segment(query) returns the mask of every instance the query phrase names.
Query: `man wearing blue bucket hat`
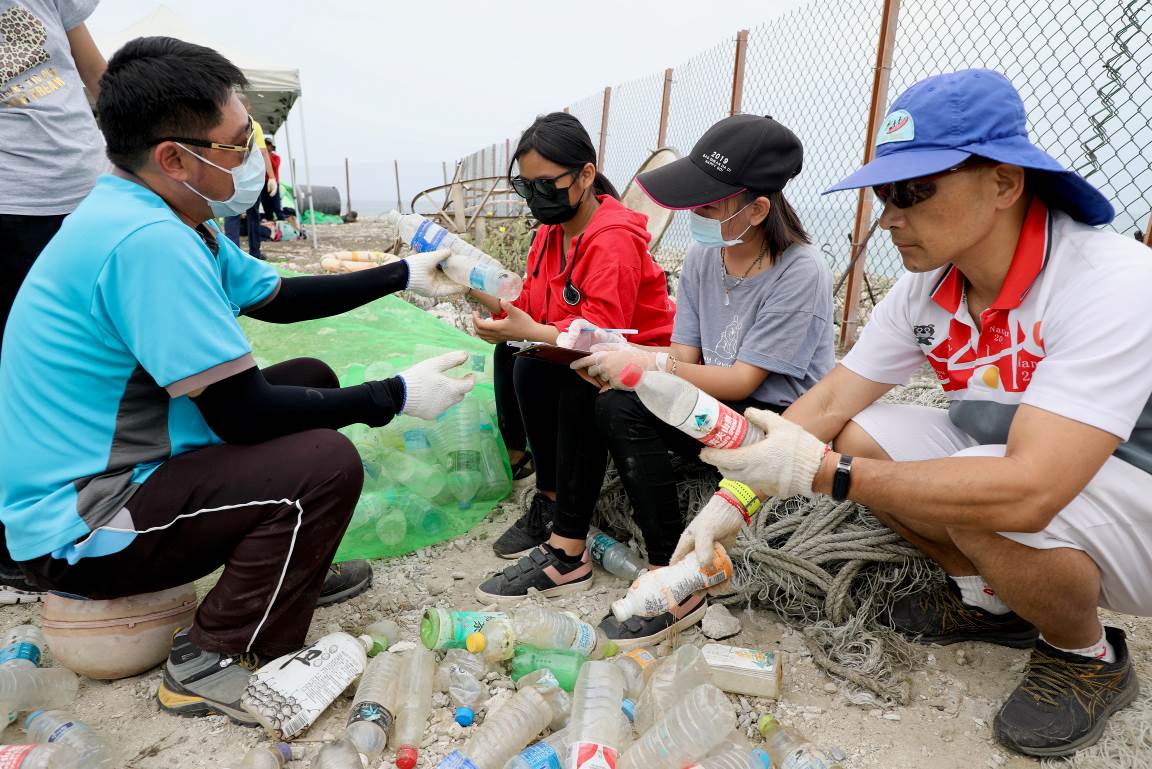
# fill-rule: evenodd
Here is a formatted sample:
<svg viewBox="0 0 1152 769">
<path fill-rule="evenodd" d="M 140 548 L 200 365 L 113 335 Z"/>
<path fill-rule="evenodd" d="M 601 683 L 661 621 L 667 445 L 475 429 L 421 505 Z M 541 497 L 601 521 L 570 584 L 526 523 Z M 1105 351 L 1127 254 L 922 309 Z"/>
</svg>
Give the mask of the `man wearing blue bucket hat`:
<svg viewBox="0 0 1152 769">
<path fill-rule="evenodd" d="M 1131 614 L 1152 616 L 1152 365 L 1152 315 L 1145 306 L 1152 289 L 1152 257 L 1139 242 L 1092 227 L 1112 221 L 1114 209 L 1096 189 L 1029 141 L 1023 101 L 1006 77 L 988 70 L 969 70 L 925 79 L 898 98 L 880 129 L 875 160 L 828 191 L 872 187 L 884 207 L 880 219 L 909 269 L 874 310 L 859 342 L 833 371 L 784 413 L 746 412 L 768 438 L 750 447 L 701 453 L 726 475 L 771 496 L 822 493 L 859 502 L 939 564 L 950 578 L 942 585 L 900 600 L 891 608 L 891 623 L 901 632 L 931 643 L 978 641 L 1034 650 L 1026 674 L 994 720 L 996 739 L 1011 749 L 1033 756 L 1067 755 L 1098 740 L 1110 715 L 1133 701 L 1139 688 L 1122 629 L 1101 626 L 1097 606 Z M 906 381 L 928 362 L 950 401 L 949 410 L 876 402 L 891 388 Z M 741 522 L 707 508 L 688 527 L 672 560 L 735 534 Z"/>
</svg>

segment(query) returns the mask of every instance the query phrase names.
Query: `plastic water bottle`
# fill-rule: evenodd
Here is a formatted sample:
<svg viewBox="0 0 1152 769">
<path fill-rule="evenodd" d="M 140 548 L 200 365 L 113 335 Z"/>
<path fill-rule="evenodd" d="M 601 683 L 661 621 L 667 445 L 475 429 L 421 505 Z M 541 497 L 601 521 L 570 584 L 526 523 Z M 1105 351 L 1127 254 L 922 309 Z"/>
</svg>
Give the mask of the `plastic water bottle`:
<svg viewBox="0 0 1152 769">
<path fill-rule="evenodd" d="M 24 726 L 29 738 L 35 742 L 67 745 L 79 756 L 79 766 L 89 769 L 114 769 L 110 748 L 105 740 L 84 723 L 59 710 L 37 710 L 29 714 L 25 719 Z"/>
<path fill-rule="evenodd" d="M 375 643 L 373 650 L 369 654 L 373 656 L 387 649 L 400 640 L 402 634 L 399 625 L 394 621 L 385 619 L 371 624 L 364 628 L 363 634 L 372 638 Z"/>
<path fill-rule="evenodd" d="M 480 418 L 482 409 L 476 401 L 467 400 L 445 411 L 438 417 L 432 437 L 434 448 L 438 448 L 443 454 L 445 466 L 448 472 L 444 480 L 446 491 L 462 510 L 470 508 L 484 481 L 482 470 L 482 457 L 480 449 Z"/>
<path fill-rule="evenodd" d="M 0 672 L 0 702 L 13 711 L 22 712 L 38 709 L 60 708 L 66 706 L 75 700 L 79 684 L 76 674 L 63 668 L 32 669 L 20 668 L 2 668 Z"/>
<path fill-rule="evenodd" d="M 724 693 L 711 684 L 702 684 L 694 688 L 670 711 L 652 727 L 645 731 L 639 739 L 620 759 L 619 769 L 682 769 L 707 755 L 731 733 L 736 723 L 735 708 Z"/>
<path fill-rule="evenodd" d="M 722 583 L 731 578 L 733 571 L 733 565 L 722 545 L 714 544 L 714 558 L 711 564 L 701 565 L 693 552 L 674 565 L 646 572 L 635 581 L 623 597 L 612 603 L 612 613 L 622 623 L 633 616 L 654 617 L 669 611 L 692 594 Z"/>
<path fill-rule="evenodd" d="M 761 441 L 764 437 L 763 433 L 740 414 L 686 380 L 668 373 L 643 370 L 631 364 L 621 373 L 620 380 L 626 387 L 633 388 L 641 401 L 650 412 L 668 424 L 695 438 L 706 445 L 718 448 L 732 448 Z"/>
<path fill-rule="evenodd" d="M 581 669 L 573 695 L 572 721 L 573 725 L 568 764 L 569 769 L 615 769 L 620 744 L 625 732 L 620 716 L 625 684 L 623 675 L 615 665 L 603 661 L 590 661 Z"/>
<path fill-rule="evenodd" d="M 572 729 L 568 727 L 553 733 L 544 739 L 529 746 L 512 758 L 505 764 L 504 769 L 562 769 L 564 760 L 568 753 L 569 741 Z"/>
<path fill-rule="evenodd" d="M 767 752 L 759 748 L 753 748 L 747 745 L 729 741 L 721 745 L 708 756 L 691 765 L 688 769 L 772 769 L 773 763 Z M 795 769 L 804 769 L 799 766 Z"/>
<path fill-rule="evenodd" d="M 374 522 L 376 536 L 382 544 L 389 546 L 399 546 L 406 539 L 408 531 L 407 519 L 404 510 L 391 505 L 387 496 L 387 492 L 383 492 L 379 495 L 361 497 L 357 509 L 358 514 L 363 507 L 365 516 Z"/>
<path fill-rule="evenodd" d="M 78 769 L 81 765 L 75 751 L 65 745 L 55 744 L 28 744 L 24 745 L 14 745 L 0 746 L 0 767 L 7 769 Z"/>
<path fill-rule="evenodd" d="M 303 758 L 304 752 L 302 746 L 294 746 L 281 742 L 271 746 L 259 746 L 251 749 L 245 756 L 238 769 L 283 769 L 286 763 Z"/>
<path fill-rule="evenodd" d="M 526 606 L 512 611 L 506 620 L 489 623 L 483 633 L 475 634 L 469 638 L 469 650 L 475 653 L 483 653 L 489 661 L 502 661 L 513 657 L 515 643 L 519 643 L 547 649 L 563 649 L 577 651 L 590 658 L 601 658 L 615 653 L 616 645 L 596 628 L 569 614 L 532 606 Z"/>
<path fill-rule="evenodd" d="M 690 691 L 698 685 L 714 682 L 712 671 L 700 649 L 694 646 L 681 646 L 672 654 L 662 659 L 650 675 L 648 683 L 637 704 L 636 728 L 642 735 L 667 713 Z"/>
<path fill-rule="evenodd" d="M 625 681 L 625 695 L 633 700 L 638 700 L 641 696 L 649 679 L 657 668 L 657 659 L 651 651 L 645 648 L 638 648 L 615 657 L 609 661 L 621 671 Z"/>
<path fill-rule="evenodd" d="M 814 745 L 801 735 L 783 726 L 772 715 L 765 715 L 760 720 L 757 727 L 765 741 L 765 750 L 770 757 L 774 766 L 783 767 L 802 767 L 802 769 L 841 769 L 840 764 L 824 751 Z"/>
<path fill-rule="evenodd" d="M 534 687 L 542 694 L 552 710 L 553 718 L 549 725 L 549 730 L 556 731 L 564 728 L 569 724 L 572 705 L 570 693 L 562 688 L 554 673 L 547 669 L 540 669 L 524 676 L 515 681 L 516 688 Z"/>
<path fill-rule="evenodd" d="M 397 700 L 399 704 L 395 725 L 396 765 L 399 769 L 414 769 L 418 758 L 418 749 L 422 741 L 430 712 L 435 671 L 436 656 L 422 645 L 418 645 L 404 655 L 407 657 L 404 673 L 399 680 Z"/>
<path fill-rule="evenodd" d="M 489 713 L 482 725 L 478 727 L 461 749 L 450 754 L 439 764 L 439 769 L 502 769 L 506 763 L 546 728 L 553 716 L 547 701 L 535 687 L 528 687 L 518 691 L 502 707 Z"/>
<path fill-rule="evenodd" d="M 3 647 L 0 651 L 0 669 L 35 669 L 41 664 L 46 643 L 42 632 L 38 627 L 31 625 L 21 625 L 9 630 L 2 640 Z M 7 722 L 13 723 L 17 716 L 16 711 L 9 711 Z M 0 712 L 3 712 L 4 704 L 0 702 Z"/>
<path fill-rule="evenodd" d="M 480 468 L 483 480 L 479 496 L 486 499 L 502 499 L 509 492 L 511 481 L 511 472 L 505 460 L 504 454 L 500 447 L 495 428 L 490 419 L 485 419 L 479 427 Z"/>
<path fill-rule="evenodd" d="M 437 224 L 416 213 L 403 214 L 393 210 L 383 218 L 387 223 L 398 228 L 400 236 L 413 250 L 421 253 L 441 249 L 451 250 L 451 255 L 440 264 L 442 270 L 455 282 L 497 296 L 502 299 L 515 299 L 521 293 L 523 278 L 507 270 L 494 259 Z"/>
<path fill-rule="evenodd" d="M 450 649 L 436 672 L 436 687 L 438 691 L 446 691 L 455 708 L 454 719 L 461 726 L 467 727 L 473 724 L 478 707 L 488 699 L 488 690 L 482 681 L 488 670 L 487 664 L 482 657 L 460 649 Z"/>
<path fill-rule="evenodd" d="M 542 669 L 550 671 L 564 691 L 573 692 L 578 676 L 587 659 L 583 653 L 570 650 L 541 649 L 528 645 L 516 645 L 511 664 L 511 676 L 514 681 L 518 681 L 525 676 Z"/>
<path fill-rule="evenodd" d="M 347 737 L 327 744 L 322 746 L 313 764 L 314 769 L 364 769 L 368 763 L 366 757 L 358 751 L 355 745 Z"/>
<path fill-rule="evenodd" d="M 427 456 L 421 456 L 419 452 L 399 451 L 389 451 L 384 458 L 391 476 L 413 493 L 428 499 L 435 499 L 443 490 L 445 483 L 443 469 L 436 463 L 427 461 Z"/>
<path fill-rule="evenodd" d="M 639 556 L 627 546 L 601 531 L 592 527 L 588 536 L 587 543 L 592 561 L 611 574 L 630 582 L 648 567 Z"/>
<path fill-rule="evenodd" d="M 474 612 L 452 611 L 436 607 L 425 608 L 420 625 L 420 637 L 424 646 L 429 649 L 466 648 L 469 635 L 483 630 L 487 622 L 492 619 L 502 619 L 507 616 L 501 612 Z"/>
<path fill-rule="evenodd" d="M 380 755 L 387 746 L 389 732 L 393 723 L 397 707 L 397 687 L 404 670 L 405 657 L 401 654 L 381 653 L 369 660 L 354 695 L 352 707 L 348 717 L 347 736 L 359 752 L 372 759 Z"/>
</svg>

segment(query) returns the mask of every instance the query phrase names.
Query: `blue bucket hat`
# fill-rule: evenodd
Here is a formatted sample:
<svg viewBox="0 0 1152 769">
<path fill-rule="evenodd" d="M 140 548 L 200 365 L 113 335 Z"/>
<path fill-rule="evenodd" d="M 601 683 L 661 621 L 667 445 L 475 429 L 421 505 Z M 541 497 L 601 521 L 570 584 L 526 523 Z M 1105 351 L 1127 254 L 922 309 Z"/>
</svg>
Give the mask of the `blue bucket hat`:
<svg viewBox="0 0 1152 769">
<path fill-rule="evenodd" d="M 1036 193 L 1050 206 L 1064 211 L 1074 218 L 1090 225 L 1106 224 L 1115 217 L 1113 206 L 1095 187 L 1029 141 L 1025 109 L 1019 93 L 1004 75 L 987 69 L 973 69 L 934 76 L 918 82 L 896 99 L 882 124 L 877 138 L 875 159 L 850 176 L 827 189 L 824 193 L 873 186 L 939 173 L 957 165 L 973 155 L 1043 173 L 1036 178 Z"/>
</svg>

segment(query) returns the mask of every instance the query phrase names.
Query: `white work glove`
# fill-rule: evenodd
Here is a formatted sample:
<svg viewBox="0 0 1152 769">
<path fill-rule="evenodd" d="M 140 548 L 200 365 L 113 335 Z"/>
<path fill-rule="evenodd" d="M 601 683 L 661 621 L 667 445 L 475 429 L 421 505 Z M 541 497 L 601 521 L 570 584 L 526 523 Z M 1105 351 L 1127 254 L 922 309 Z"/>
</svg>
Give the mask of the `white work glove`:
<svg viewBox="0 0 1152 769">
<path fill-rule="evenodd" d="M 770 497 L 813 496 L 812 484 L 826 450 L 825 444 L 798 425 L 771 411 L 749 409 L 743 414 L 750 423 L 764 432 L 766 437 L 758 443 L 733 449 L 705 448 L 699 456 L 702 460 L 717 467 L 725 477 L 749 485 L 762 499 Z"/>
<path fill-rule="evenodd" d="M 269 196 L 274 196 L 277 190 L 278 185 L 275 178 L 268 178 L 266 185 L 266 190 Z"/>
<path fill-rule="evenodd" d="M 685 529 L 670 560 L 670 564 L 675 564 L 694 550 L 699 563 L 712 563 L 714 556 L 714 542 L 719 541 L 726 549 L 730 550 L 740 529 L 745 523 L 744 516 L 728 502 L 722 498 L 713 496 Z"/>
<path fill-rule="evenodd" d="M 469 288 L 453 281 L 440 269 L 439 264 L 450 256 L 451 251 L 445 249 L 421 253 L 414 253 L 406 258 L 409 270 L 407 289 L 421 295 L 436 298 L 448 297 L 465 293 Z"/>
<path fill-rule="evenodd" d="M 400 413 L 431 421 L 452 406 L 460 402 L 475 385 L 473 374 L 458 379 L 445 376 L 443 372 L 458 366 L 465 362 L 469 356 L 463 351 L 454 351 L 424 361 L 409 368 L 398 375 L 405 385 L 405 399 Z"/>
<path fill-rule="evenodd" d="M 582 318 L 578 318 L 569 325 L 568 330 L 560 333 L 556 341 L 556 346 L 583 351 L 590 351 L 594 345 L 606 344 L 611 345 L 627 345 L 626 340 L 622 335 L 602 330 L 594 324 Z"/>
<path fill-rule="evenodd" d="M 643 371 L 665 371 L 669 353 L 645 350 L 625 344 L 598 345 L 593 346 L 591 355 L 573 362 L 570 367 L 575 370 L 586 370 L 586 375 L 607 383 L 615 389 L 626 390 L 634 390 L 621 381 L 621 375 L 630 366 L 638 367 Z"/>
</svg>

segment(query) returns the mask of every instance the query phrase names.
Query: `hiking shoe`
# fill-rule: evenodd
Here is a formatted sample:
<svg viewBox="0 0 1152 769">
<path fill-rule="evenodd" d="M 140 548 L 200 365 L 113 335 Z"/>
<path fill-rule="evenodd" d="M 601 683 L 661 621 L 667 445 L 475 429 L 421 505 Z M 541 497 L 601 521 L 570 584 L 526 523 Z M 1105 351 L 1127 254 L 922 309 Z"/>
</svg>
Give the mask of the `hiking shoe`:
<svg viewBox="0 0 1152 769">
<path fill-rule="evenodd" d="M 547 540 L 551 532 L 557 504 L 538 491 L 534 496 L 528 510 L 493 543 L 493 550 L 496 555 L 504 559 L 515 560 L 524 556 Z"/>
<path fill-rule="evenodd" d="M 562 561 L 548 546 L 541 544 L 514 564 L 484 581 L 476 590 L 477 598 L 483 603 L 512 604 L 519 603 L 533 591 L 544 597 L 553 597 L 588 590 L 592 581 L 592 566 L 587 548 L 578 564 Z"/>
<path fill-rule="evenodd" d="M 535 468 L 532 453 L 525 453 L 519 460 L 511 465 L 512 477 L 513 481 L 517 481 L 525 479 L 535 474 Z"/>
<path fill-rule="evenodd" d="M 891 607 L 889 615 L 891 626 L 904 635 L 913 637 L 921 643 L 946 645 L 966 641 L 980 641 L 1015 648 L 1031 648 L 1039 635 L 1034 626 L 1013 612 L 997 615 L 961 602 L 959 588 L 950 580 L 946 580 L 946 585 L 938 587 L 934 586 L 899 600 Z"/>
<path fill-rule="evenodd" d="M 257 726 L 259 721 L 241 707 L 240 700 L 253 672 L 269 660 L 254 653 L 236 654 L 222 654 L 201 649 L 187 638 L 188 629 L 183 629 L 174 635 L 172 648 L 156 695 L 162 709 L 179 716 L 190 717 L 219 714 L 242 726 Z"/>
<path fill-rule="evenodd" d="M 339 603 L 365 592 L 371 585 L 373 576 L 370 564 L 364 560 L 354 560 L 341 563 L 334 563 L 329 568 L 329 573 L 324 582 L 317 603 L 318 608 Z"/>
<path fill-rule="evenodd" d="M 623 622 L 618 621 L 610 612 L 599 624 L 600 629 L 604 632 L 607 638 L 615 642 L 620 651 L 625 652 L 636 648 L 655 645 L 671 635 L 686 629 L 701 621 L 707 609 L 707 603 L 703 594 L 692 594 L 672 610 L 653 617 L 634 616 Z"/>
<path fill-rule="evenodd" d="M 1023 680 L 1005 702 L 994 720 L 994 732 L 998 741 L 1007 748 L 1029 756 L 1044 757 L 1069 755 L 1098 741 L 1110 716 L 1132 702 L 1138 694 L 1139 685 L 1126 644 L 1124 630 L 1106 626 L 1105 633 L 1116 654 L 1115 662 L 1105 662 L 1061 651 L 1039 639 L 1033 651 Z"/>
<path fill-rule="evenodd" d="M 0 605 L 10 605 L 42 601 L 45 594 L 30 583 L 18 565 L 5 563 L 0 565 Z"/>
</svg>

